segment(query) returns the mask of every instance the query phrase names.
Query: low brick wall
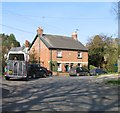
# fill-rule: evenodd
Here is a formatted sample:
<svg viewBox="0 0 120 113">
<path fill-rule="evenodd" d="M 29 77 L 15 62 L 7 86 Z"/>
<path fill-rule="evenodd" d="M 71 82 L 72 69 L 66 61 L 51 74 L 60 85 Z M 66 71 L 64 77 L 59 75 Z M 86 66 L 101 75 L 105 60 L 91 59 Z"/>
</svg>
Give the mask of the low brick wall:
<svg viewBox="0 0 120 113">
<path fill-rule="evenodd" d="M 70 73 L 64 72 L 53 72 L 53 76 L 68 76 L 69 74 Z"/>
</svg>

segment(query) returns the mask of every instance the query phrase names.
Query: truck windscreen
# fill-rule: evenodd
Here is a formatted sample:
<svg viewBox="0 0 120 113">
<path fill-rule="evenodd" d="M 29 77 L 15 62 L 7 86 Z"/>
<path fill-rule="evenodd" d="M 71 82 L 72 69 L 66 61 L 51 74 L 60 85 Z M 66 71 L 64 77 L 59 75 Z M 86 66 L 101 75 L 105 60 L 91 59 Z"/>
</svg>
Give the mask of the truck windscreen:
<svg viewBox="0 0 120 113">
<path fill-rule="evenodd" d="M 24 61 L 25 59 L 24 58 L 24 54 L 9 54 L 9 56 L 8 60 L 15 60 Z"/>
</svg>

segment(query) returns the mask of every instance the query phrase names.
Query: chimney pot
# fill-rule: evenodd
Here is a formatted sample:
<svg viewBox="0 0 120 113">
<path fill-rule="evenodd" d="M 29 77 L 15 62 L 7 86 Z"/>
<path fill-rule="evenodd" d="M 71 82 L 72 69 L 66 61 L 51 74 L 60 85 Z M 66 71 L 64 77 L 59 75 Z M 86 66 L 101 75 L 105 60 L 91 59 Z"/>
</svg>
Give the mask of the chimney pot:
<svg viewBox="0 0 120 113">
<path fill-rule="evenodd" d="M 25 47 L 29 47 L 29 41 L 27 39 L 25 42 Z"/>
<path fill-rule="evenodd" d="M 37 32 L 38 35 L 42 36 L 43 34 L 43 28 L 42 27 L 38 27 Z"/>
<path fill-rule="evenodd" d="M 75 40 L 77 40 L 77 32 L 73 32 L 72 34 L 72 38 Z"/>
</svg>

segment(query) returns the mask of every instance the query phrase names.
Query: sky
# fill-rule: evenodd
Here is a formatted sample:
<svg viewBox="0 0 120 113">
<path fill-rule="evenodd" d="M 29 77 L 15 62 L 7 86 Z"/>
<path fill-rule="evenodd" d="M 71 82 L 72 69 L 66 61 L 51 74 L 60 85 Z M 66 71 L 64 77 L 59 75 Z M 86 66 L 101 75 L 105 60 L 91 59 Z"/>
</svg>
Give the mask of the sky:
<svg viewBox="0 0 120 113">
<path fill-rule="evenodd" d="M 18 41 L 22 44 L 21 45 L 26 41 L 24 40 L 29 40 L 31 43 L 35 37 L 37 33 L 36 31 L 39 26 L 40 26 L 44 29 L 44 33 L 47 34 L 58 35 L 71 37 L 72 32 L 77 31 L 78 35 L 78 40 L 84 44 L 85 45 L 89 40 L 89 39 L 95 35 L 102 34 L 104 34 L 108 36 L 117 37 L 118 33 L 118 22 L 115 14 L 113 10 L 116 4 L 117 3 L 109 2 L 3 2 L 2 5 L 2 21 L 0 21 L 0 26 L 2 26 L 2 31 L 1 33 L 9 34 L 13 33 Z"/>
</svg>

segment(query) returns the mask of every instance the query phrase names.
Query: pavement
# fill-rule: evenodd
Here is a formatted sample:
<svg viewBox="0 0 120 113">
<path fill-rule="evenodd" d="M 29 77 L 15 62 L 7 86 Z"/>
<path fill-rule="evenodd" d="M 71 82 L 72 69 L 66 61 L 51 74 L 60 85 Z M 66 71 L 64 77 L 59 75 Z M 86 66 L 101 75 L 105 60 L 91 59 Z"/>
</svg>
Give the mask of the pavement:
<svg viewBox="0 0 120 113">
<path fill-rule="evenodd" d="M 98 78 L 112 78 L 115 79 L 113 78 L 118 79 L 120 76 L 120 74 L 106 74 L 104 75 L 99 75 Z"/>
</svg>

